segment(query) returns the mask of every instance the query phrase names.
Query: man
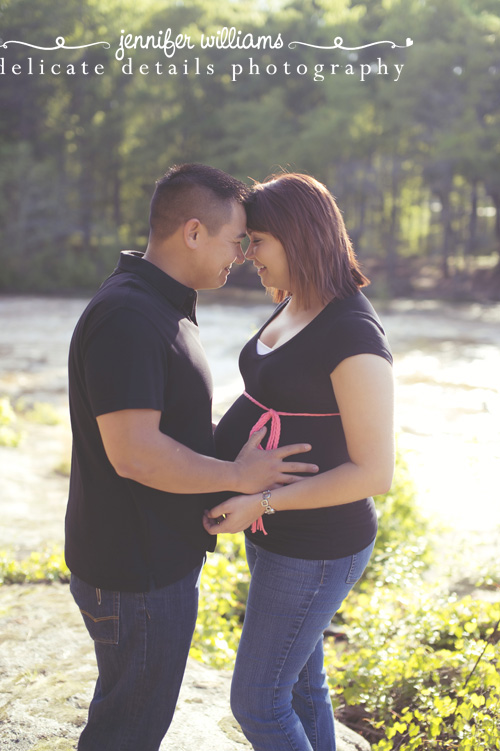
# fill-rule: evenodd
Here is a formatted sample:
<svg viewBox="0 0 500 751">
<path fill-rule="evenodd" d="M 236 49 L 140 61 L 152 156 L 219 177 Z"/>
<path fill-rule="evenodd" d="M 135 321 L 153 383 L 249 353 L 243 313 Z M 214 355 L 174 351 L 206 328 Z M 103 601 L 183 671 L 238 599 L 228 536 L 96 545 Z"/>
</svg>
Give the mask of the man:
<svg viewBox="0 0 500 751">
<path fill-rule="evenodd" d="M 203 510 L 216 504 L 220 491 L 251 493 L 263 491 L 276 483 L 297 480 L 290 472 L 314 471 L 311 465 L 282 460 L 309 447 L 299 444 L 270 452 L 258 450 L 264 431 L 251 438 L 233 464 L 214 459 L 211 413 L 212 384 L 209 369 L 198 337 L 195 290 L 222 287 L 233 263 L 243 263 L 241 242 L 247 231 L 243 202 L 245 186 L 225 173 L 203 165 L 190 164 L 171 168 L 158 182 L 151 202 L 149 242 L 145 253 L 123 251 L 117 269 L 104 283 L 78 321 L 72 340 L 69 359 L 70 406 L 73 435 L 72 469 L 66 523 L 66 560 L 72 572 L 71 590 L 95 645 L 99 674 L 87 722 L 79 741 L 79 751 L 156 751 L 171 722 L 186 663 L 197 614 L 199 576 L 206 552 L 215 548 L 202 523 Z"/>
</svg>

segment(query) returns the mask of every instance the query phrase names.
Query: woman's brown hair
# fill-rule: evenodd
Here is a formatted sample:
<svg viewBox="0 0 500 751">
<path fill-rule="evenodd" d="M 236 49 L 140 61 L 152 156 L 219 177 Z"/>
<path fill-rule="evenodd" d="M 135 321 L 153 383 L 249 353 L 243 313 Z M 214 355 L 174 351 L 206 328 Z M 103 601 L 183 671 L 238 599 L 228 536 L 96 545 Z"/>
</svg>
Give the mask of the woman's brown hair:
<svg viewBox="0 0 500 751">
<path fill-rule="evenodd" d="M 247 226 L 250 231 L 270 233 L 282 243 L 287 257 L 294 296 L 301 306 L 308 307 L 313 289 L 324 305 L 335 298 L 342 299 L 353 294 L 361 287 L 369 283 L 368 279 L 362 274 L 341 214 L 332 195 L 325 186 L 314 178 L 304 174 L 284 173 L 272 176 L 264 182 L 256 184 L 244 204 L 247 215 Z M 288 295 L 288 291 L 274 289 L 273 296 L 275 301 L 280 302 Z"/>
</svg>

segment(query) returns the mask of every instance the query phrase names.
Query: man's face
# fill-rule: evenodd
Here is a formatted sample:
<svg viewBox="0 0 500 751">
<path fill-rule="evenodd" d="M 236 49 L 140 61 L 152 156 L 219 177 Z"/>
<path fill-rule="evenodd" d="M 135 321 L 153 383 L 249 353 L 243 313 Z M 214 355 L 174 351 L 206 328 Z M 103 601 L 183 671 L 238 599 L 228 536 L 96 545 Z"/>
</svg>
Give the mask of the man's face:
<svg viewBox="0 0 500 751">
<path fill-rule="evenodd" d="M 230 268 L 233 263 L 243 264 L 245 258 L 241 246 L 242 241 L 246 235 L 246 215 L 243 206 L 233 201 L 229 221 L 221 226 L 215 235 L 210 236 L 206 228 L 202 225 L 200 253 L 197 258 L 197 276 L 199 280 L 196 285 L 196 289 L 215 289 L 224 285 L 230 272 Z"/>
</svg>

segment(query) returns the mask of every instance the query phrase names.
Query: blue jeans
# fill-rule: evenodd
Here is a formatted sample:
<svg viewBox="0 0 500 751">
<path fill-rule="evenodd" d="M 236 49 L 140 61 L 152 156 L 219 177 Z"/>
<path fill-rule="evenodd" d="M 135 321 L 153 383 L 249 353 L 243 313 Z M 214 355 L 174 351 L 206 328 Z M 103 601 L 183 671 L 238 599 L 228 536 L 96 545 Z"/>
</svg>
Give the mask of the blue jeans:
<svg viewBox="0 0 500 751">
<path fill-rule="evenodd" d="M 247 554 L 249 566 L 252 575 L 242 635 L 237 655 L 231 691 L 231 708 L 245 735 L 256 751 L 335 751 L 334 719 L 323 661 L 323 632 L 354 584 L 361 576 L 369 560 L 374 542 L 359 553 L 336 560 L 307 560 L 287 557 L 268 552 L 247 539 Z"/>
<path fill-rule="evenodd" d="M 85 624 L 94 642 L 99 674 L 94 695 L 89 708 L 88 722 L 81 735 L 78 745 L 79 751 L 157 751 L 172 719 L 185 669 L 197 615 L 200 572 L 201 564 L 182 580 L 162 588 L 140 593 L 95 589 L 72 574 L 71 581 L 71 592 L 82 613 Z"/>
</svg>

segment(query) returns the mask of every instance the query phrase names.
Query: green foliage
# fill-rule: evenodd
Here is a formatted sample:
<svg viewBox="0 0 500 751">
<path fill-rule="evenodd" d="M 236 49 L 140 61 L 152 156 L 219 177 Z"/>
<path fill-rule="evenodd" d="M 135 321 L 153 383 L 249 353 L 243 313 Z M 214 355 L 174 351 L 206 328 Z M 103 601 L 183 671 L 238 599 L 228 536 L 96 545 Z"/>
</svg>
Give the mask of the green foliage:
<svg viewBox="0 0 500 751">
<path fill-rule="evenodd" d="M 437 530 L 418 508 L 415 488 L 407 465 L 401 453 L 397 452 L 394 478 L 391 489 L 386 495 L 374 497 L 379 519 L 379 526 L 375 550 L 358 588 L 363 591 L 370 590 L 375 582 L 378 586 L 399 584 L 411 571 L 419 577 L 433 560 L 432 539 Z"/>
<path fill-rule="evenodd" d="M 55 473 L 64 477 L 70 477 L 71 471 L 71 457 L 69 456 L 61 459 L 61 460 L 54 468 Z"/>
<path fill-rule="evenodd" d="M 478 571 L 474 583 L 473 581 L 474 586 L 484 589 L 498 591 L 500 584 L 500 559 L 496 556 L 487 562 L 481 563 L 478 567 Z"/>
<path fill-rule="evenodd" d="M 15 427 L 17 420 L 15 412 L 8 398 L 3 396 L 0 400 L 0 446 L 14 447 L 18 446 L 22 439 L 22 432 Z"/>
<path fill-rule="evenodd" d="M 44 402 L 36 402 L 30 407 L 26 407 L 21 403 L 16 403 L 16 410 L 22 413 L 25 419 L 31 422 L 50 426 L 61 424 L 61 417 L 59 413 L 51 404 Z"/>
<path fill-rule="evenodd" d="M 219 538 L 216 552 L 210 555 L 204 568 L 201 579 L 199 613 L 190 654 L 197 659 L 219 668 L 231 666 L 234 661 L 241 632 L 250 577 L 245 557 L 243 535 Z"/>
<path fill-rule="evenodd" d="M 467 751 L 500 748 L 500 656 L 498 652 L 500 603 L 451 596 L 423 577 L 433 559 L 433 549 L 440 531 L 418 512 L 413 485 L 404 461 L 398 457 L 394 484 L 388 496 L 376 499 L 380 515 L 380 526 L 375 553 L 361 582 L 345 601 L 338 615 L 349 639 L 341 644 L 327 642 L 325 659 L 332 689 L 332 698 L 338 717 L 367 737 L 374 751 L 425 751 L 432 749 Z M 500 586 L 499 569 L 494 565 L 483 569 L 479 585 L 498 590 Z"/>
<path fill-rule="evenodd" d="M 32 552 L 28 558 L 18 561 L 9 550 L 0 552 L 0 584 L 29 583 L 69 582 L 70 572 L 66 565 L 62 549 L 57 546 L 49 546 L 40 552 Z"/>
<path fill-rule="evenodd" d="M 407 463 L 399 449 L 396 456 L 394 476 L 390 491 L 384 495 L 375 497 L 375 503 L 379 519 L 379 528 L 377 536 L 377 547 L 384 548 L 403 541 L 406 543 L 417 541 L 428 534 L 431 525 L 428 518 L 419 510 L 416 495 L 416 490 Z"/>
<path fill-rule="evenodd" d="M 29 406 L 21 399 L 13 405 L 8 397 L 0 397 L 0 446 L 15 447 L 19 445 L 23 438 L 23 431 L 18 427 L 20 415 L 23 419 L 36 423 L 46 425 L 56 425 L 61 422 L 61 418 L 57 410 L 50 404 L 43 402 L 36 402 Z"/>
<path fill-rule="evenodd" d="M 497 644 L 499 637 L 500 604 L 466 598 L 459 600 L 438 595 L 435 589 L 413 578 L 395 587 L 377 587 L 371 595 L 353 594 L 344 604 L 342 611 L 348 634 L 348 644 L 342 649 L 331 645 L 327 646 L 326 661 L 333 690 L 333 700 L 339 716 L 349 724 L 363 719 L 364 733 L 373 744 L 373 751 L 423 751 L 429 749 L 458 749 L 462 751 L 497 748 L 500 741 L 500 660 Z"/>
</svg>

